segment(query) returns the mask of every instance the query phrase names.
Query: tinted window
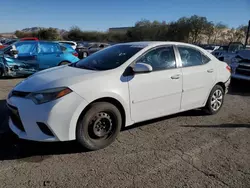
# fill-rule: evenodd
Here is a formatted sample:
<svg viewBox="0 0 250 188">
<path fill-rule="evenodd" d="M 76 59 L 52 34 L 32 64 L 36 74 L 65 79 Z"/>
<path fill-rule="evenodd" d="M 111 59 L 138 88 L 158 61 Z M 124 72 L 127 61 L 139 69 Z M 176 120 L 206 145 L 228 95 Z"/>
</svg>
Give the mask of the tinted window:
<svg viewBox="0 0 250 188">
<path fill-rule="evenodd" d="M 27 54 L 27 53 L 31 54 L 36 52 L 36 43 L 32 43 L 20 42 L 21 43 L 16 43 L 15 45 L 18 52 L 18 54 Z"/>
<path fill-rule="evenodd" d="M 153 70 L 162 70 L 166 69 L 175 68 L 176 66 L 175 57 L 173 47 L 160 47 L 162 48 L 158 48 L 151 51 L 142 56 L 137 62 L 144 63 L 148 64 L 152 66 Z"/>
<path fill-rule="evenodd" d="M 185 67 L 201 65 L 203 64 L 202 54 L 199 51 L 192 48 L 184 47 L 178 47 L 179 52 L 181 57 L 182 62 L 182 66 Z"/>
<path fill-rule="evenodd" d="M 39 46 L 39 53 L 54 53 L 59 52 L 61 51 L 58 44 L 56 43 L 40 43 Z"/>
<path fill-rule="evenodd" d="M 113 69 L 118 67 L 124 63 L 134 55 L 145 47 L 146 46 L 126 45 L 116 45 L 109 48 L 106 48 L 93 54 L 90 56 L 81 60 L 77 63 L 76 64 L 72 64 L 72 66 L 85 69 L 102 70 L 108 70 Z"/>
</svg>

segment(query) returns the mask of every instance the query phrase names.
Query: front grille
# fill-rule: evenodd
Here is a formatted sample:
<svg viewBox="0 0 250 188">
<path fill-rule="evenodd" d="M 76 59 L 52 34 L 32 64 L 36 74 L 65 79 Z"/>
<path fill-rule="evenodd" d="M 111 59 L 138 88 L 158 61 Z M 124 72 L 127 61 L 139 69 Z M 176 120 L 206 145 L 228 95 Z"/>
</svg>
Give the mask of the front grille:
<svg viewBox="0 0 250 188">
<path fill-rule="evenodd" d="M 11 96 L 20 97 L 20 98 L 24 98 L 31 93 L 29 92 L 17 91 L 13 90 L 11 93 Z"/>
<path fill-rule="evenodd" d="M 25 129 L 24 128 L 21 120 L 19 114 L 17 107 L 7 104 L 8 110 L 9 115 L 14 125 L 19 129 L 24 132 L 25 132 Z"/>
</svg>

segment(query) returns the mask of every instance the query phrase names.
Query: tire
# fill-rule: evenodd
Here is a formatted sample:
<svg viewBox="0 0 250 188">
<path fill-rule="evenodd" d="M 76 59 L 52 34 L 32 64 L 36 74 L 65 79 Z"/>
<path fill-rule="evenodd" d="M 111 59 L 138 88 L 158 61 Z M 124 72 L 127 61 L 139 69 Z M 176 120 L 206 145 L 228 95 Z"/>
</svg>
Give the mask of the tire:
<svg viewBox="0 0 250 188">
<path fill-rule="evenodd" d="M 122 117 L 120 112 L 118 108 L 112 104 L 111 103 L 103 102 L 98 102 L 91 104 L 89 110 L 82 116 L 80 118 L 77 125 L 76 132 L 76 140 L 86 148 L 90 150 L 98 150 L 106 147 L 112 143 L 115 140 L 119 133 L 122 125 Z"/>
<path fill-rule="evenodd" d="M 60 63 L 59 66 L 63 65 L 67 65 L 71 63 L 68 63 L 70 62 L 64 61 Z"/>
<path fill-rule="evenodd" d="M 206 110 L 207 114 L 212 115 L 218 113 L 223 105 L 224 101 L 225 92 L 223 88 L 219 85 L 216 85 L 211 91 L 209 96 L 208 99 L 207 103 L 205 107 L 205 112 Z"/>
</svg>

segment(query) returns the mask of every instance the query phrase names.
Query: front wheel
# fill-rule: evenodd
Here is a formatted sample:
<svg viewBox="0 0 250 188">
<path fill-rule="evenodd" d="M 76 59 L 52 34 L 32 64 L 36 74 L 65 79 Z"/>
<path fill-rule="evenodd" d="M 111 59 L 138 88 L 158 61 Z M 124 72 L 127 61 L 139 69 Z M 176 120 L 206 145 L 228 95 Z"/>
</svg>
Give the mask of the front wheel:
<svg viewBox="0 0 250 188">
<path fill-rule="evenodd" d="M 122 117 L 120 112 L 118 108 L 112 104 L 111 103 L 103 102 L 98 102 L 91 104 L 90 108 L 80 119 L 77 126 L 76 131 L 76 140 L 86 148 L 90 150 L 96 150 L 104 148 L 111 144 L 115 139 L 119 133 L 122 125 Z"/>
<path fill-rule="evenodd" d="M 212 90 L 209 96 L 205 109 L 208 114 L 212 115 L 218 113 L 222 106 L 223 105 L 225 92 L 221 86 L 217 85 L 212 89 Z"/>
</svg>

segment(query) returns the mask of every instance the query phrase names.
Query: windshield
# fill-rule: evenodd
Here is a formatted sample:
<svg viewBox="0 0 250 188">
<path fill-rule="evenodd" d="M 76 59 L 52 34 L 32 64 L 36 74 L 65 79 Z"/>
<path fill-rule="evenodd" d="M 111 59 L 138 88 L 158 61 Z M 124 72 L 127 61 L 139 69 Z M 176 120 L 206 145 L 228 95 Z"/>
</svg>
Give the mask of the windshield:
<svg viewBox="0 0 250 188">
<path fill-rule="evenodd" d="M 125 62 L 138 52 L 144 48 L 146 46 L 138 46 L 125 44 L 123 45 L 117 45 L 104 49 L 93 54 L 73 65 L 72 66 L 79 68 L 97 70 L 108 70 L 116 68 L 123 64 Z"/>
</svg>

